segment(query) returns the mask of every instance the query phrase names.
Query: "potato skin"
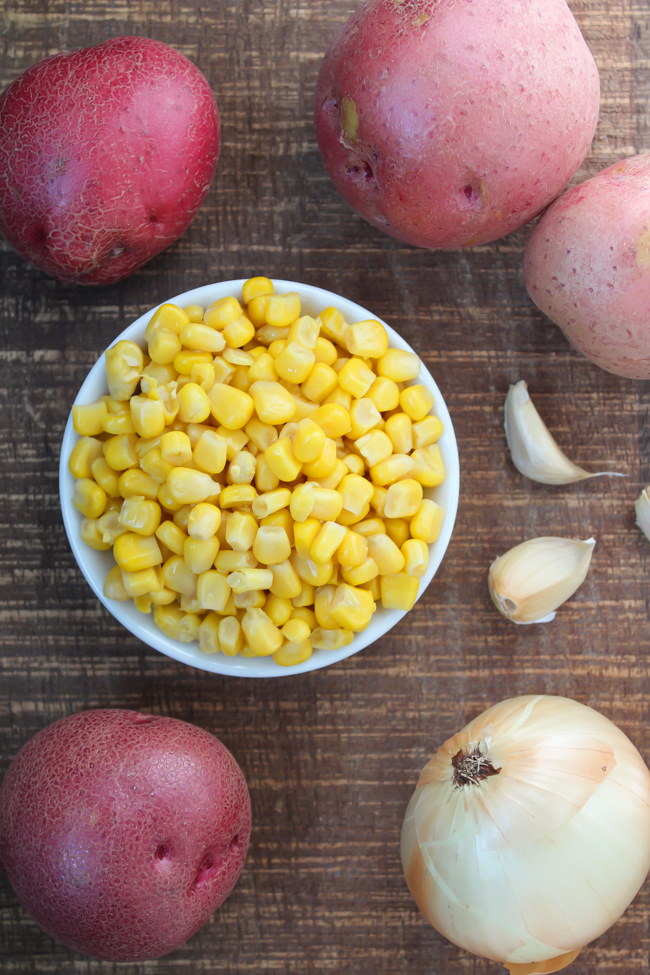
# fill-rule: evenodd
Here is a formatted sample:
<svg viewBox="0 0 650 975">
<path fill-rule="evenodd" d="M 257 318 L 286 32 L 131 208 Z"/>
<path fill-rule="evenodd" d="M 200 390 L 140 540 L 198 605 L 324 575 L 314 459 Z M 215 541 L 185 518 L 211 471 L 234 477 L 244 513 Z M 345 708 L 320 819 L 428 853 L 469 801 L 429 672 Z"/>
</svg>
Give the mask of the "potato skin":
<svg viewBox="0 0 650 975">
<path fill-rule="evenodd" d="M 82 954 L 114 961 L 135 961 L 163 956 L 189 939 L 233 890 L 246 858 L 250 832 L 250 798 L 243 773 L 229 750 L 206 730 L 177 719 L 118 709 L 99 709 L 75 713 L 43 728 L 20 749 L 0 785 L 0 863 L 23 906 L 50 935 Z"/>
<path fill-rule="evenodd" d="M 590 179 L 568 190 L 543 215 L 527 242 L 524 258 L 525 281 L 530 296 L 537 306 L 560 327 L 571 344 L 594 363 L 612 373 L 629 378 L 650 379 L 650 152 L 617 162 Z"/>
<path fill-rule="evenodd" d="M 371 224 L 407 243 L 430 248 L 455 248 L 492 241 L 527 223 L 564 189 L 588 151 L 598 119 L 600 90 L 597 66 L 565 0 L 385 0 L 367 0 L 345 25 L 327 53 L 320 69 L 315 102 L 316 127 L 322 159 L 340 194 Z"/>
<path fill-rule="evenodd" d="M 86 49 L 62 53 L 43 59 L 15 79 L 0 97 L 0 231 L 22 257 L 56 279 L 84 284 L 108 284 L 124 278 L 173 242 L 186 230 L 207 194 L 216 166 L 220 138 L 219 115 L 213 94 L 202 72 L 182 54 L 166 44 L 149 38 L 122 36 Z"/>
</svg>

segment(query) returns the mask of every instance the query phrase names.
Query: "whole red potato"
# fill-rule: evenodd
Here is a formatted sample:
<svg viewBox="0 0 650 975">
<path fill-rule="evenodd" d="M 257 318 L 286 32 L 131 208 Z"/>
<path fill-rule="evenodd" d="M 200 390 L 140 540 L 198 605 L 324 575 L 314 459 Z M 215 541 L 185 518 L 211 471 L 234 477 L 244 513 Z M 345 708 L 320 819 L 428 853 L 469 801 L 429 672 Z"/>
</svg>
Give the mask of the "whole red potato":
<svg viewBox="0 0 650 975">
<path fill-rule="evenodd" d="M 211 734 L 191 724 L 175 719 L 115 709 L 78 712 L 44 728 L 25 744 L 11 764 L 0 787 L 0 861 L 21 903 L 49 934 L 80 953 L 113 961 L 134 961 L 160 957 L 187 941 L 232 891 L 246 859 L 250 830 L 250 800 L 244 775 L 230 752 Z"/>
<path fill-rule="evenodd" d="M 214 173 L 219 149 L 220 129 L 216 101 L 205 77 L 191 61 L 170 46 L 148 38 L 127 36 L 109 40 L 96 46 L 44 58 L 13 81 L 0 97 L 0 231 L 23 257 L 56 279 L 94 285 L 112 283 L 130 274 L 177 239 L 190 224 L 205 197 Z"/>
<path fill-rule="evenodd" d="M 650 379 L 650 157 L 649 153 L 619 161 L 590 179 L 570 189 L 547 210 L 531 234 L 525 249 L 524 264 L 527 289 L 534 303 L 558 325 L 575 348 L 605 370 L 629 378 Z"/>
<path fill-rule="evenodd" d="M 326 55 L 319 74 L 315 106 L 316 129 L 323 161 L 341 195 L 372 225 L 408 243 L 429 248 L 455 248 L 492 241 L 527 223 L 567 185 L 588 151 L 598 120 L 600 87 L 597 67 L 566 0 L 366 0 L 348 21 Z"/>
</svg>

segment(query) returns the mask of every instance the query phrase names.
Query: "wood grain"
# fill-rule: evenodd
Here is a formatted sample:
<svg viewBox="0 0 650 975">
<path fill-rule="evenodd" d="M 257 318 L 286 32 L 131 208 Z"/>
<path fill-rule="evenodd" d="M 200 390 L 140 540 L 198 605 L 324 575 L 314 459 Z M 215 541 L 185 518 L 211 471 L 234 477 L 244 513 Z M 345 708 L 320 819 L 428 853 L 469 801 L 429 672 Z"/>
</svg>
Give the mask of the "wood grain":
<svg viewBox="0 0 650 975">
<path fill-rule="evenodd" d="M 4 245 L 0 250 L 0 464 L 0 737 L 3 772 L 23 742 L 45 724 L 77 709 L 108 706 L 137 708 L 194 721 L 219 736 L 234 752 L 250 780 L 255 829 L 248 864 L 235 892 L 209 924 L 171 957 L 128 969 L 141 974 L 342 973 L 354 975 L 487 975 L 500 969 L 447 943 L 421 920 L 406 890 L 399 862 L 399 831 L 406 802 L 432 749 L 484 707 L 506 696 L 537 691 L 569 695 L 601 709 L 624 729 L 650 759 L 649 594 L 650 547 L 634 526 L 633 501 L 650 477 L 650 432 L 647 385 L 604 374 L 579 357 L 528 301 L 520 264 L 527 231 L 463 253 L 429 253 L 399 244 L 371 229 L 343 204 L 320 165 L 311 118 L 311 103 L 320 57 L 356 4 L 353 0 L 240 0 L 236 3 L 203 3 L 199 0 L 7 0 L 0 16 L 0 85 L 44 55 L 130 32 L 170 42 L 202 67 L 217 94 L 224 127 L 217 179 L 199 216 L 181 240 L 124 283 L 97 289 L 58 284 L 31 268 Z M 59 445 L 71 402 L 90 364 L 124 326 L 153 304 L 195 285 L 257 272 L 318 284 L 369 306 L 419 351 L 446 395 L 461 450 L 462 490 L 456 530 L 442 569 L 414 611 L 382 641 L 328 671 L 261 682 L 205 675 L 160 656 L 123 631 L 97 602 L 77 569 L 66 541 L 59 513 L 57 475 Z M 572 8 L 602 71 L 602 111 L 596 138 L 578 179 L 650 144 L 650 16 L 647 0 L 572 0 Z M 584 586 L 548 627 L 513 627 L 494 613 L 486 588 L 486 570 L 494 556 L 526 537 L 544 532 L 598 538 L 593 567 Z M 572 457 L 585 465 L 624 471 L 628 476 L 553 490 L 524 481 L 509 463 L 502 430 L 502 405 L 509 383 L 526 378 L 541 414 Z M 52 941 L 26 916 L 5 880 L 0 881 L 0 968 L 5 975 L 108 975 L 124 968 L 83 958 Z M 577 975 L 650 975 L 650 889 L 646 885 L 618 925 L 585 951 L 570 970 Z"/>
</svg>

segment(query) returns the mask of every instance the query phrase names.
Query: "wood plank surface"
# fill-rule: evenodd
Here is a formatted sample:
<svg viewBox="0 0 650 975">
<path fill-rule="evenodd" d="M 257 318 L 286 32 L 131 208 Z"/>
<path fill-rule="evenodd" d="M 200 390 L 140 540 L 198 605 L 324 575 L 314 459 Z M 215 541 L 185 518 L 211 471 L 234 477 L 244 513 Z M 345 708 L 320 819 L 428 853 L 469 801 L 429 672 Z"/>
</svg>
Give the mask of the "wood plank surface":
<svg viewBox="0 0 650 975">
<path fill-rule="evenodd" d="M 625 730 L 650 760 L 649 594 L 650 546 L 634 525 L 633 501 L 650 479 L 649 385 L 609 375 L 583 360 L 529 301 L 522 280 L 522 250 L 529 230 L 465 252 L 429 252 L 406 246 L 371 229 L 341 201 L 319 161 L 311 110 L 316 73 L 324 50 L 356 5 L 355 0 L 115 0 L 6 0 L 0 15 L 0 83 L 3 87 L 40 57 L 128 33 L 152 36 L 175 46 L 202 67 L 218 97 L 224 131 L 217 178 L 194 224 L 175 245 L 120 284 L 95 289 L 57 283 L 25 263 L 4 243 L 0 249 L 0 560 L 0 774 L 27 738 L 49 722 L 83 708 L 122 707 L 168 714 L 200 724 L 230 746 L 248 776 L 255 823 L 249 859 L 236 890 L 212 920 L 185 946 L 167 958 L 129 967 L 142 975 L 277 973 L 369 975 L 486 975 L 502 970 L 447 943 L 421 919 L 407 891 L 399 863 L 399 833 L 404 809 L 419 773 L 433 749 L 479 711 L 506 696 L 538 692 L 568 695 L 600 709 Z M 61 524 L 57 478 L 59 446 L 71 403 L 88 368 L 121 329 L 153 304 L 196 285 L 257 273 L 299 280 L 334 290 L 373 309 L 419 351 L 445 395 L 459 441 L 462 485 L 457 523 L 449 551 L 431 587 L 406 619 L 381 641 L 333 668 L 280 680 L 254 681 L 204 674 L 165 658 L 130 636 L 97 602 L 76 566 Z M 602 114 L 592 149 L 576 179 L 582 179 L 627 154 L 650 149 L 650 11 L 647 0 L 572 0 L 571 6 L 598 63 L 602 82 Z M 537 533 L 597 538 L 592 569 L 583 587 L 548 626 L 515 627 L 498 616 L 489 599 L 485 574 L 495 555 Z M 574 460 L 586 466 L 623 471 L 628 477 L 596 480 L 556 490 L 526 482 L 511 466 L 503 435 L 503 402 L 509 383 L 526 379 L 541 413 Z M 108 975 L 126 968 L 84 958 L 53 942 L 26 916 L 5 879 L 0 878 L 0 971 L 6 975 Z M 647 883 L 621 921 L 583 953 L 570 970 L 575 975 L 650 975 L 650 888 Z"/>
</svg>

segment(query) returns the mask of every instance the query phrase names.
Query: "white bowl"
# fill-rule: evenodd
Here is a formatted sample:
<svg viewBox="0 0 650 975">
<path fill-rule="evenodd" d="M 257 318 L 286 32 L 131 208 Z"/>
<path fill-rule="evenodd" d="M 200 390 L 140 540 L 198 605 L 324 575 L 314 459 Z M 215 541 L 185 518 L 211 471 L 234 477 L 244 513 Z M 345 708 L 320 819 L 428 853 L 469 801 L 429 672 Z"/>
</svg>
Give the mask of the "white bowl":
<svg viewBox="0 0 650 975">
<path fill-rule="evenodd" d="M 265 677 L 288 676 L 328 666 L 359 651 L 380 638 L 406 615 L 403 611 L 385 609 L 380 605 L 367 628 L 356 635 L 348 646 L 336 651 L 315 650 L 310 660 L 292 667 L 280 667 L 269 657 L 229 657 L 223 654 L 208 655 L 200 651 L 197 644 L 184 644 L 171 639 L 158 629 L 151 615 L 140 613 L 131 602 L 120 602 L 107 599 L 103 593 L 103 583 L 107 572 L 114 563 L 111 552 L 98 552 L 83 543 L 80 537 L 81 515 L 71 502 L 75 482 L 67 467 L 69 455 L 77 439 L 69 416 L 62 442 L 59 476 L 61 504 L 64 524 L 73 553 L 84 576 L 97 597 L 114 617 L 144 643 L 170 657 L 202 670 L 244 677 Z M 425 491 L 425 495 L 435 498 L 446 510 L 440 537 L 430 546 L 430 559 L 427 571 L 420 581 L 418 598 L 434 577 L 449 543 L 456 515 L 459 493 L 459 463 L 457 445 L 451 420 L 440 390 L 423 364 L 418 381 L 429 388 L 434 396 L 434 411 L 442 421 L 444 432 L 439 441 L 447 475 L 441 486 Z M 348 322 L 378 318 L 372 312 L 353 302 L 323 289 L 290 281 L 274 280 L 276 292 L 293 291 L 299 293 L 304 313 L 315 315 L 327 306 L 336 306 Z M 223 296 L 240 294 L 243 279 L 202 286 L 168 300 L 181 306 L 195 304 L 206 306 Z M 103 354 L 91 369 L 76 398 L 75 404 L 91 403 L 108 392 Z M 115 340 L 128 339 L 143 345 L 145 328 L 155 309 L 151 309 L 126 328 Z M 391 346 L 412 351 L 405 341 L 384 322 Z"/>
</svg>

